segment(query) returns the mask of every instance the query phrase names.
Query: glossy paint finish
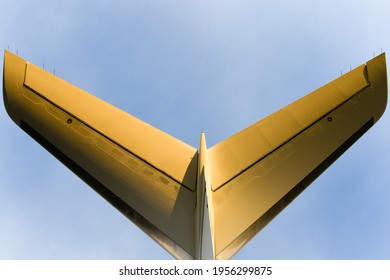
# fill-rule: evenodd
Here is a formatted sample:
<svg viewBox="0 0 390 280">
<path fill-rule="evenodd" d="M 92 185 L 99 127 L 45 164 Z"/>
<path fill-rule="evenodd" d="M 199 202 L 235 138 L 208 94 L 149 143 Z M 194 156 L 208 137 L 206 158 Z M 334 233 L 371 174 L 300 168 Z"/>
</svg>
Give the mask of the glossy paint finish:
<svg viewBox="0 0 390 280">
<path fill-rule="evenodd" d="M 178 259 L 229 259 L 296 197 L 380 118 L 387 104 L 387 79 L 385 55 L 381 55 L 216 145 L 208 149 L 204 133 L 201 133 L 199 149 L 194 148 L 80 89 L 7 51 L 4 60 L 3 96 L 6 109 L 12 120 L 164 248 Z"/>
<path fill-rule="evenodd" d="M 213 192 L 214 226 L 217 258 L 228 259 L 243 246 L 330 165 L 382 116 L 387 103 L 387 79 L 385 55 L 382 54 L 297 101 L 209 149 L 208 153 L 210 161 L 211 179 Z"/>
</svg>

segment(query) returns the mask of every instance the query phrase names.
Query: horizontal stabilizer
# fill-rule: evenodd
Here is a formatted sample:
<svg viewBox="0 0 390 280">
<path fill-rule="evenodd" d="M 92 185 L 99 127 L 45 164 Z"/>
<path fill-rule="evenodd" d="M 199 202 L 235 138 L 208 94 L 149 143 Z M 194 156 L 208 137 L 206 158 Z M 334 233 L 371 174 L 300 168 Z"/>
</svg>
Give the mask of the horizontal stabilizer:
<svg viewBox="0 0 390 280">
<path fill-rule="evenodd" d="M 190 146 L 57 77 L 42 69 L 6 51 L 4 62 L 4 82 L 3 86 L 5 106 L 12 119 L 24 130 L 142 229 L 177 258 L 194 258 L 194 234 L 193 225 L 195 201 L 195 188 L 197 172 L 197 150 Z"/>
<path fill-rule="evenodd" d="M 384 111 L 387 103 L 387 80 L 385 55 L 383 54 L 355 69 L 242 131 L 210 148 L 208 153 L 213 194 L 214 226 L 217 258 L 228 259 L 236 252 L 282 210 L 380 118 Z"/>
<path fill-rule="evenodd" d="M 152 126 L 22 59 L 6 51 L 4 61 L 3 94 L 6 110 L 15 123 L 62 162 L 96 191 L 175 257 L 179 259 L 229 259 L 294 199 L 378 120 L 384 112 L 387 104 L 387 79 L 385 54 L 377 57 L 214 146 L 208 149 L 203 132 L 198 150 Z"/>
</svg>

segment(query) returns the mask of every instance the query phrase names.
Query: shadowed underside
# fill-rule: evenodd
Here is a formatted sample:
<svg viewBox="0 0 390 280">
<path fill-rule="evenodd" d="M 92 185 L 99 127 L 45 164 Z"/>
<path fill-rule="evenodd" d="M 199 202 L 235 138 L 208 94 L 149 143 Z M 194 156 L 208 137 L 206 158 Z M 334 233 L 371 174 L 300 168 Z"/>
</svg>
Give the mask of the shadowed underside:
<svg viewBox="0 0 390 280">
<path fill-rule="evenodd" d="M 229 259 L 295 198 L 379 119 L 385 110 L 387 102 L 387 79 L 385 54 L 379 56 L 214 146 L 207 149 L 204 132 L 201 134 L 199 149 L 194 148 L 55 76 L 11 53 L 6 50 L 4 62 L 3 83 L 3 94 L 6 110 L 13 121 L 82 179 L 103 197 L 175 257 L 179 259 Z"/>
</svg>

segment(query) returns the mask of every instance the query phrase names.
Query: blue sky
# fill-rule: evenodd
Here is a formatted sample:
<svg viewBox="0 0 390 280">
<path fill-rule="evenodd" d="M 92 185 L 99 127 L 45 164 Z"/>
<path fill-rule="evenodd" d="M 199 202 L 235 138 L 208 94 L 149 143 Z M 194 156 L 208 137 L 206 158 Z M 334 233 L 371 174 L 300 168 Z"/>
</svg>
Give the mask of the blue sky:
<svg viewBox="0 0 390 280">
<path fill-rule="evenodd" d="M 286 1 L 111 1 L 106 0 L 32 1 L 2 0 L 0 4 L 2 15 L 0 30 L 0 48 L 16 52 L 24 58 L 51 71 L 55 71 L 57 75 L 186 142 L 197 148 L 201 129 L 205 130 L 208 146 L 213 145 L 339 76 L 341 71 L 346 72 L 383 51 L 390 51 L 390 5 L 387 0 L 359 1 Z M 0 106 L 0 228 L 0 259 L 172 259 L 167 253 L 17 127 Z M 238 259 L 390 259 L 390 149 L 388 144 L 390 135 L 390 116 L 387 111 L 376 125 L 233 258 Z"/>
</svg>

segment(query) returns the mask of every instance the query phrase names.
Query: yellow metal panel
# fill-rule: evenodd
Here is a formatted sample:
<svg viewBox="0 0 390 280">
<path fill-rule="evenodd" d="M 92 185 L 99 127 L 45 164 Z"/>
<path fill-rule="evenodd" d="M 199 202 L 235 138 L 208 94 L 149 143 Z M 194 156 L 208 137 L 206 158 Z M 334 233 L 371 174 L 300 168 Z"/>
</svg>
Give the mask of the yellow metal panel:
<svg viewBox="0 0 390 280">
<path fill-rule="evenodd" d="M 207 150 L 203 132 L 199 152 L 186 144 L 10 53 L 5 52 L 3 87 L 5 105 L 8 113 L 15 122 L 143 230 L 177 258 L 202 258 L 206 251 L 204 239 L 209 241 L 213 257 L 221 259 L 230 258 L 344 152 L 380 118 L 387 104 L 387 79 L 385 55 L 381 55 L 222 142 Z M 204 226 L 205 220 L 211 224 L 209 228 Z"/>
<path fill-rule="evenodd" d="M 234 254 L 285 207 L 378 120 L 383 113 L 387 103 L 387 81 L 385 59 L 382 55 L 325 86 L 217 145 L 209 150 L 210 172 L 214 191 L 212 196 L 216 257 L 222 259 L 230 258 Z"/>
<path fill-rule="evenodd" d="M 212 178 L 213 190 L 216 190 L 230 179 L 290 139 L 325 115 L 339 106 L 353 95 L 369 85 L 365 73 L 365 64 L 354 70 L 293 103 L 227 139 L 217 144 L 209 149 L 210 159 L 210 168 L 212 171 Z"/>
<path fill-rule="evenodd" d="M 8 94 L 12 92 L 17 92 L 21 93 L 23 88 L 26 66 L 26 61 L 17 56 L 5 51 L 3 70 L 3 95 L 5 107 L 8 113 L 11 118 L 16 124 L 20 125 L 20 94 Z"/>
<path fill-rule="evenodd" d="M 4 66 L 4 100 L 7 111 L 14 121 L 41 144 L 149 235 L 177 258 L 194 258 L 195 232 L 194 212 L 196 200 L 195 186 L 197 173 L 197 150 L 124 112 L 6 51 Z"/>
<path fill-rule="evenodd" d="M 32 64 L 27 63 L 27 68 L 25 81 L 25 85 L 67 112 L 81 120 L 87 125 L 92 127 L 100 133 L 109 137 L 147 162 L 173 177 L 177 182 L 182 182 L 185 177 L 189 163 L 197 150 L 190 146 L 123 111 L 45 71 Z M 182 183 L 187 187 L 194 190 L 195 186 L 196 170 L 190 181 Z"/>
</svg>

